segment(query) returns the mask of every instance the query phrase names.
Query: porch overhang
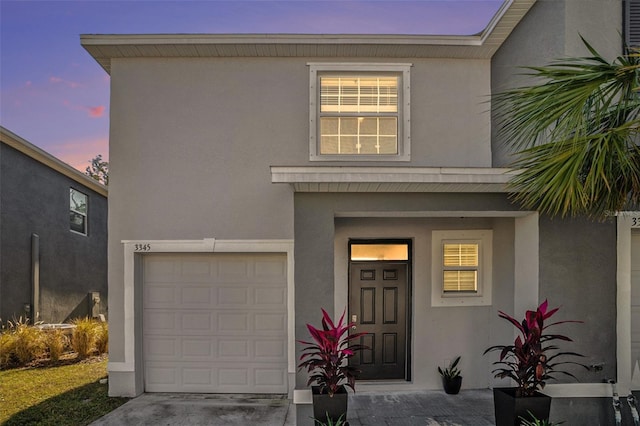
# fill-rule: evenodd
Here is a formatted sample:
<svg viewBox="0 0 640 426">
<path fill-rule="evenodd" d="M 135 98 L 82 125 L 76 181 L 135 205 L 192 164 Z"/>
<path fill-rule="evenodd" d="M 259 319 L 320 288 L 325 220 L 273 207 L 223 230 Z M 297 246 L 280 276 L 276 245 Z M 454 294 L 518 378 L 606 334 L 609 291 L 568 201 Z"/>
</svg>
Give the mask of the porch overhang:
<svg viewBox="0 0 640 426">
<path fill-rule="evenodd" d="M 513 170 L 508 168 L 464 168 L 400 167 L 366 167 L 324 166 L 300 167 L 271 166 L 271 183 L 285 183 L 290 184 L 295 192 L 428 192 L 471 193 L 475 192 L 488 193 L 502 193 L 513 192 L 508 189 L 508 182 L 517 173 Z"/>
</svg>

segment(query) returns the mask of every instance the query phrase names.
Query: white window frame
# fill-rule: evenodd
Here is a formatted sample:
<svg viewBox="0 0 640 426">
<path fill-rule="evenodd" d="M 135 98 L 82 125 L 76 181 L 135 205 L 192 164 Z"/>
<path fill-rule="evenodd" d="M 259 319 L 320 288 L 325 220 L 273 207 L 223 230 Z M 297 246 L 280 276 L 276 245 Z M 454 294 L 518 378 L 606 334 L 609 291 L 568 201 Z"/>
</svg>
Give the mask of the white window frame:
<svg viewBox="0 0 640 426">
<path fill-rule="evenodd" d="M 432 288 L 431 307 L 459 306 L 487 306 L 492 304 L 492 230 L 433 230 L 432 235 Z M 473 243 L 478 243 L 478 279 L 476 292 L 444 292 L 443 283 L 443 271 L 446 269 L 443 264 L 443 244 L 452 242 Z"/>
<path fill-rule="evenodd" d="M 308 63 L 310 71 L 309 113 L 310 121 L 309 143 L 310 161 L 410 161 L 410 69 L 413 64 L 405 63 Z M 397 143 L 398 153 L 389 155 L 385 154 L 320 154 L 319 143 L 319 131 L 320 99 L 319 74 L 333 72 L 347 72 L 365 75 L 374 75 L 378 73 L 393 73 L 399 75 L 399 82 L 398 93 L 399 97 L 398 114 L 398 128 Z"/>
<path fill-rule="evenodd" d="M 88 235 L 88 224 L 89 202 L 89 198 L 88 194 L 71 187 L 69 193 L 69 211 L 84 217 L 84 229 L 82 233 L 71 228 L 71 223 L 69 223 L 70 231 L 73 233 L 86 236 Z M 71 202 L 71 196 L 74 191 L 84 196 L 86 200 L 86 211 L 84 213 L 74 209 Z"/>
</svg>

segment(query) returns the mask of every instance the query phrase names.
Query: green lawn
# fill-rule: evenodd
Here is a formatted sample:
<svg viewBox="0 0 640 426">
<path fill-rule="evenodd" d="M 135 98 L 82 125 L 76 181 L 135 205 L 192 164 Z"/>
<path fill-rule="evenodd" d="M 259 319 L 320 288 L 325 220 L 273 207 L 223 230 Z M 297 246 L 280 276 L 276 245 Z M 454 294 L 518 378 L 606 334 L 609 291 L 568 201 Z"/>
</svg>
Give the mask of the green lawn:
<svg viewBox="0 0 640 426">
<path fill-rule="evenodd" d="M 127 398 L 111 398 L 107 397 L 108 385 L 99 383 L 100 379 L 107 378 L 107 360 L 103 358 L 93 358 L 72 364 L 47 367 L 23 368 L 0 371 L 0 425 L 64 425 L 75 426 L 88 424 L 126 402 Z"/>
</svg>

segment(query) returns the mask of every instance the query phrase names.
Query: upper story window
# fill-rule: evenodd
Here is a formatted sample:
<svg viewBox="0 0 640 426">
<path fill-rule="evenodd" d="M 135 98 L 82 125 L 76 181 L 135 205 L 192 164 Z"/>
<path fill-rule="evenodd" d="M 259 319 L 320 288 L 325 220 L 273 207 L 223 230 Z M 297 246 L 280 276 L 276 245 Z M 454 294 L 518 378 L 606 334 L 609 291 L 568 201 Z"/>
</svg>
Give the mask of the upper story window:
<svg viewBox="0 0 640 426">
<path fill-rule="evenodd" d="M 640 0 L 626 0 L 624 3 L 624 41 L 627 47 L 636 47 L 640 46 Z"/>
<path fill-rule="evenodd" d="M 87 222 L 88 200 L 88 196 L 72 188 L 70 190 L 70 230 L 87 236 Z"/>
<path fill-rule="evenodd" d="M 310 63 L 310 161 L 408 161 L 410 157 L 409 98 L 409 74 L 410 64 Z"/>
</svg>

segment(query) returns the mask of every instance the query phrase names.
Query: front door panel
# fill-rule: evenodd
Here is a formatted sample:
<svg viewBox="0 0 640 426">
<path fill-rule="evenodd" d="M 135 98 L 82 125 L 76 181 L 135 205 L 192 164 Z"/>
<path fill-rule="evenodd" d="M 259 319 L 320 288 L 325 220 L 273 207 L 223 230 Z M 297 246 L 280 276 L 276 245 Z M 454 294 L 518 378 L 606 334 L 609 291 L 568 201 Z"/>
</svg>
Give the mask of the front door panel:
<svg viewBox="0 0 640 426">
<path fill-rule="evenodd" d="M 379 262 L 353 263 L 350 267 L 350 319 L 356 321 L 356 329 L 351 332 L 368 333 L 361 338 L 361 343 L 369 347 L 351 358 L 351 364 L 361 370 L 358 378 L 368 380 L 388 379 L 406 379 L 407 329 L 407 274 L 408 267 L 407 263 Z"/>
</svg>

